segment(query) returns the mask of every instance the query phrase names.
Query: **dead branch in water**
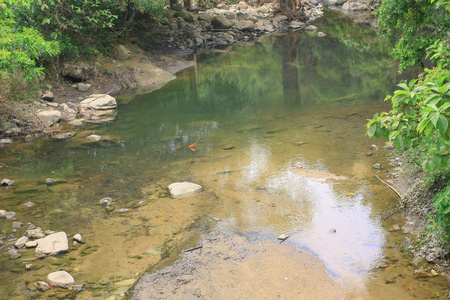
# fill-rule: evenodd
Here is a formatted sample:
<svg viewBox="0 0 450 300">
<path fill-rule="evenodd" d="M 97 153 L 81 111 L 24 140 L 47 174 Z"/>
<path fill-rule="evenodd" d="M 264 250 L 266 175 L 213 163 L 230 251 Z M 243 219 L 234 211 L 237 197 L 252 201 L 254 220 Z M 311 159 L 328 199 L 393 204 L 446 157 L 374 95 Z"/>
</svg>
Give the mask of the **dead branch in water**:
<svg viewBox="0 0 450 300">
<path fill-rule="evenodd" d="M 194 247 L 184 250 L 182 251 L 184 252 L 191 252 L 195 250 L 200 249 L 204 246 L 201 245 L 199 246 Z"/>
<path fill-rule="evenodd" d="M 374 176 L 381 182 L 387 186 L 392 190 L 402 199 L 408 198 L 397 191 L 397 190 L 386 182 L 384 181 L 376 175 Z"/>
</svg>

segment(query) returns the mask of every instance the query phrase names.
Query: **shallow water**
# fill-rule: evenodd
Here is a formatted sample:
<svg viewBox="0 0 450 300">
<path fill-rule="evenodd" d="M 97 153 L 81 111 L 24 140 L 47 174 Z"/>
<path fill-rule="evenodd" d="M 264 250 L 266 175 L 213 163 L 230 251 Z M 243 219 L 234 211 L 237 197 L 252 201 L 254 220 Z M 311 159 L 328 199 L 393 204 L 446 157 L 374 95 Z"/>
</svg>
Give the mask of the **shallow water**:
<svg viewBox="0 0 450 300">
<path fill-rule="evenodd" d="M 383 100 L 399 80 L 395 65 L 379 49 L 377 38 L 371 27 L 354 23 L 338 14 L 331 14 L 316 24 L 327 36 L 323 38 L 301 32 L 262 39 L 254 44 L 243 44 L 216 51 L 206 51 L 194 57 L 197 66 L 178 74 L 178 79 L 150 94 L 137 96 L 131 101 L 122 100 L 115 121 L 109 124 L 87 125 L 73 139 L 60 141 L 48 139 L 1 148 L 0 161 L 9 167 L 0 168 L 0 177 L 17 180 L 13 186 L 1 189 L 0 209 L 17 212 L 16 219 L 25 225 L 12 233 L 11 220 L 0 220 L 1 237 L 20 237 L 30 223 L 48 230 L 65 231 L 70 237 L 77 233 L 82 234 L 87 244 L 72 246 L 68 255 L 34 261 L 31 270 L 25 271 L 24 264 L 34 257 L 33 250 L 20 251 L 22 258 L 13 261 L 1 253 L 0 294 L 4 298 L 45 298 L 55 291 L 41 292 L 30 291 L 26 283 L 44 279 L 47 273 L 61 269 L 69 271 L 77 281 L 88 288 L 77 296 L 84 299 L 122 294 L 150 266 L 157 263 L 161 257 L 172 257 L 182 249 L 197 242 L 201 233 L 214 226 L 215 220 L 220 219 L 240 233 L 275 239 L 280 234 L 291 234 L 286 242 L 314 255 L 325 265 L 330 276 L 354 294 L 377 298 L 386 290 L 385 278 L 396 276 L 397 268 L 384 269 L 382 276 L 375 267 L 394 256 L 411 279 L 401 285 L 390 284 L 391 293 L 400 297 L 431 297 L 436 291 L 442 296 L 449 284 L 441 277 L 419 282 L 411 277 L 399 245 L 401 235 L 387 231 L 395 224 L 402 225 L 402 220 L 397 218 L 383 222 L 380 217 L 383 211 L 395 207 L 396 195 L 376 180 L 372 164 L 379 161 L 387 170 L 386 152 L 379 151 L 367 156 L 371 144 L 376 143 L 382 148 L 382 143 L 371 141 L 364 135 L 364 122 L 376 112 L 389 108 Z M 167 184 L 186 180 L 201 184 L 206 190 L 193 197 L 173 199 L 167 196 Z M 113 197 L 115 210 L 109 211 L 98 203 L 102 197 Z M 89 142 L 85 137 L 92 133 L 103 136 L 102 142 Z M 59 179 L 58 185 L 45 184 L 45 178 Z M 29 208 L 22 204 L 30 201 L 36 204 Z M 196 143 L 193 151 L 187 146 Z"/>
</svg>

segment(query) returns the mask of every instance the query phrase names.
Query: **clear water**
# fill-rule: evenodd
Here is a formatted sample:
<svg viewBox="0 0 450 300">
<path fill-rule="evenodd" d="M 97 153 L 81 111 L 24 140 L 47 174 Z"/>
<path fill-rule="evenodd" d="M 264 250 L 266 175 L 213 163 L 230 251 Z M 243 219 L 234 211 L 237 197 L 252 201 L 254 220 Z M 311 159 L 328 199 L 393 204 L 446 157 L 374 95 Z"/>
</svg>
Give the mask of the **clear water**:
<svg viewBox="0 0 450 300">
<path fill-rule="evenodd" d="M 31 291 L 26 283 L 45 279 L 46 274 L 61 268 L 70 271 L 76 281 L 88 288 L 77 297 L 86 299 L 124 292 L 149 266 L 158 262 L 160 257 L 176 253 L 182 245 L 195 244 L 196 240 L 191 228 L 201 228 L 213 218 L 227 221 L 236 231 L 274 237 L 283 233 L 290 234 L 289 242 L 315 255 L 326 265 L 331 276 L 351 289 L 366 289 L 374 275 L 371 271 L 388 255 L 399 255 L 401 249 L 387 250 L 386 245 L 395 245 L 400 237 L 386 230 L 395 223 L 383 223 L 380 218 L 382 211 L 395 206 L 396 197 L 373 177 L 377 174 L 370 166 L 378 161 L 387 167 L 384 151 L 365 156 L 373 142 L 364 136 L 366 119 L 389 106 L 382 101 L 399 80 L 395 65 L 380 49 L 376 35 L 370 27 L 352 22 L 339 14 L 330 13 L 316 24 L 327 36 L 322 38 L 300 32 L 264 38 L 252 45 L 237 45 L 218 51 L 207 50 L 196 56 L 197 65 L 178 74 L 178 79 L 150 94 L 136 96 L 130 101 L 121 100 L 116 118 L 111 124 L 87 125 L 73 139 L 60 141 L 49 139 L 0 148 L 0 161 L 9 167 L 0 168 L 0 177 L 17 180 L 14 185 L 0 192 L 0 209 L 17 212 L 16 219 L 26 225 L 12 233 L 11 220 L 0 220 L 1 237 L 13 234 L 17 239 L 24 233 L 28 222 L 45 229 L 84 234 L 86 245 L 71 247 L 70 253 L 59 258 L 32 261 L 34 267 L 26 271 L 23 265 L 35 256 L 31 250 L 21 251 L 22 258 L 11 260 L 3 253 L 0 260 L 0 296 L 13 299 L 49 297 L 48 294 Z M 167 184 L 186 180 L 201 184 L 207 190 L 183 201 L 167 197 Z M 439 286 L 419 287 L 409 294 L 428 295 L 433 291 L 445 289 L 445 281 L 439 281 Z M 107 211 L 98 203 L 103 196 L 114 198 L 114 211 Z M 302 168 L 319 171 L 330 178 L 322 179 L 301 174 Z M 102 142 L 92 143 L 84 138 L 93 132 L 103 137 Z M 45 178 L 57 178 L 61 184 L 46 185 Z M 403 287 L 396 287 L 402 298 L 406 292 Z M 30 200 L 36 204 L 30 208 L 22 205 Z M 194 152 L 187 146 L 196 143 Z M 121 208 L 127 208 L 126 213 L 117 212 Z"/>
</svg>

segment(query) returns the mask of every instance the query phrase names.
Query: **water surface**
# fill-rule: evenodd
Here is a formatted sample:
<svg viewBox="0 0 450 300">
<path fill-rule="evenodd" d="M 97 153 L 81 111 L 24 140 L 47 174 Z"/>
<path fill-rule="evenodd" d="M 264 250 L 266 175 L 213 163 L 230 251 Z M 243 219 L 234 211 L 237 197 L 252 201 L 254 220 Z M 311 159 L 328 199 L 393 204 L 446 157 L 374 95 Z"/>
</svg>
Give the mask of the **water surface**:
<svg viewBox="0 0 450 300">
<path fill-rule="evenodd" d="M 120 102 L 116 119 L 110 124 L 84 126 L 74 139 L 59 141 L 45 139 L 0 149 L 1 162 L 10 167 L 0 168 L 0 177 L 15 179 L 15 184 L 0 193 L 0 209 L 17 212 L 16 219 L 26 225 L 12 233 L 11 220 L 0 220 L 1 236 L 7 244 L 10 235 L 20 237 L 31 223 L 44 229 L 67 232 L 69 236 L 82 232 L 87 244 L 72 247 L 68 255 L 34 261 L 31 270 L 26 271 L 23 265 L 35 256 L 31 250 L 21 251 L 22 258 L 11 260 L 2 253 L 0 277 L 0 295 L 7 298 L 44 297 L 50 295 L 28 290 L 26 283 L 44 279 L 47 274 L 60 268 L 71 272 L 77 282 L 85 285 L 88 289 L 77 296 L 85 299 L 123 293 L 149 266 L 198 241 L 198 235 L 220 220 L 237 232 L 274 239 L 280 234 L 291 234 L 287 242 L 317 257 L 326 267 L 332 278 L 352 291 L 366 295 L 372 292 L 367 288 L 374 277 L 383 282 L 384 278 L 373 275 L 377 265 L 383 262 L 387 255 L 400 256 L 399 237 L 389 233 L 388 229 L 400 220 L 384 223 L 379 216 L 384 210 L 395 206 L 396 196 L 376 180 L 372 164 L 378 162 L 387 168 L 386 152 L 378 151 L 367 157 L 372 142 L 365 135 L 364 122 L 376 112 L 389 108 L 383 100 L 399 80 L 395 65 L 380 49 L 376 35 L 370 27 L 354 23 L 335 12 L 315 24 L 328 35 L 322 38 L 300 32 L 264 38 L 255 43 L 238 44 L 218 51 L 206 50 L 195 56 L 196 66 L 179 74 L 177 79 L 155 92 Z M 206 189 L 195 197 L 172 199 L 167 195 L 167 185 L 177 181 L 194 181 Z M 428 296 L 445 288 L 445 282 L 440 281 L 438 286 L 417 285 L 413 291 L 397 285 L 389 285 L 400 297 Z M 111 212 L 98 203 L 103 196 L 114 198 L 114 208 Z M 103 136 L 102 142 L 89 142 L 85 137 L 92 133 Z M 45 178 L 59 179 L 59 185 L 46 185 Z M 306 176 L 302 170 L 313 170 L 322 176 Z M 23 206 L 28 201 L 36 204 L 32 207 Z M 194 151 L 187 146 L 195 143 Z"/>
</svg>

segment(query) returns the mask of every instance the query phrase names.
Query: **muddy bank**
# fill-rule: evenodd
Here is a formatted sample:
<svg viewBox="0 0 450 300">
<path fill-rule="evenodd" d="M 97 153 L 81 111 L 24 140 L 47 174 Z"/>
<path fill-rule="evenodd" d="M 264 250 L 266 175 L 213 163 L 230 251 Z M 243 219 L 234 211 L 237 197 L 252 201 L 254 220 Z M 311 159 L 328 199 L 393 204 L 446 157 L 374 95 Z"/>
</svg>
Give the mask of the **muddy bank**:
<svg viewBox="0 0 450 300">
<path fill-rule="evenodd" d="M 182 259 L 171 266 L 152 274 L 143 276 L 133 291 L 133 299 L 273 299 L 277 298 L 288 299 L 342 299 L 347 295 L 343 288 L 329 277 L 323 264 L 316 258 L 310 254 L 300 251 L 294 247 L 274 240 L 249 241 L 246 237 L 237 235 L 230 232 L 225 232 L 203 240 L 200 246 L 185 251 Z"/>
</svg>

